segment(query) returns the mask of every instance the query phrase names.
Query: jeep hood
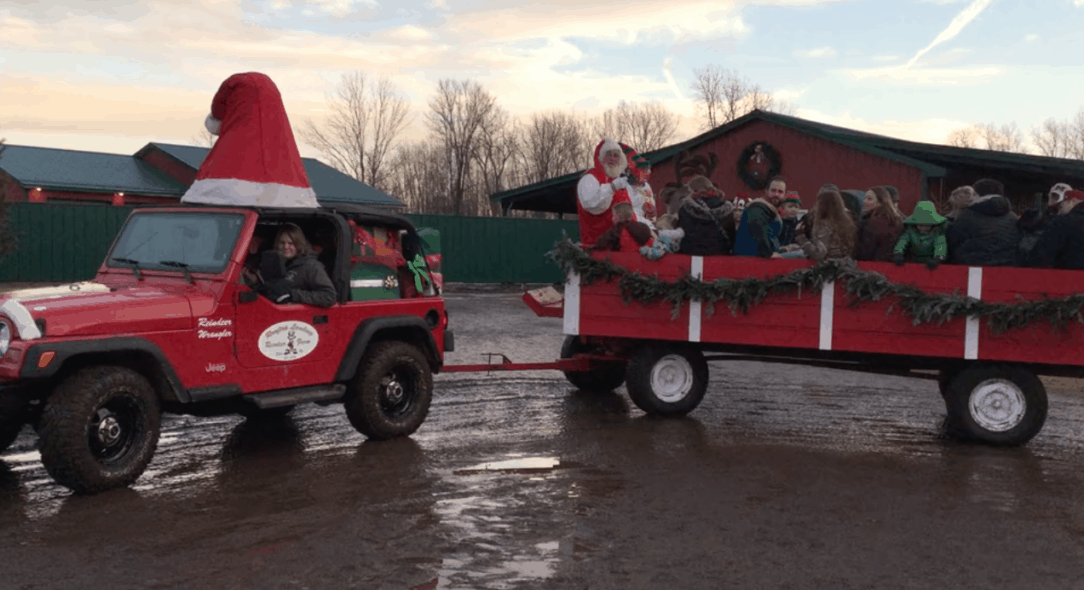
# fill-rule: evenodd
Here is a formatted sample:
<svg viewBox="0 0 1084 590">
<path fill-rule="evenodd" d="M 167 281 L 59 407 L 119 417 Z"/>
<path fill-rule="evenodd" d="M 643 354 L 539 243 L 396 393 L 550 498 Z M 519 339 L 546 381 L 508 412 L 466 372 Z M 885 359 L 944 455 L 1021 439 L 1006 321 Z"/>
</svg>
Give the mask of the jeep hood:
<svg viewBox="0 0 1084 590">
<path fill-rule="evenodd" d="M 45 337 L 127 334 L 152 331 L 184 330 L 192 328 L 192 312 L 188 297 L 151 286 L 139 286 L 114 288 L 98 283 L 76 283 L 69 285 L 14 291 L 0 295 L 0 309 L 14 320 L 21 333 L 31 332 L 23 337 L 30 339 L 37 326 L 27 327 L 27 318 L 38 325 L 44 320 Z"/>
</svg>

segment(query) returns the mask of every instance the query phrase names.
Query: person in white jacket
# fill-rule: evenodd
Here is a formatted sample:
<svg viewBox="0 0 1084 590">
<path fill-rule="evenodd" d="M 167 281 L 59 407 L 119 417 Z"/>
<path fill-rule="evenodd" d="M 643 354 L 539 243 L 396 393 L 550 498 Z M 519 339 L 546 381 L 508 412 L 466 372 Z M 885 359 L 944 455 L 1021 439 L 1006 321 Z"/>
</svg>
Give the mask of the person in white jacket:
<svg viewBox="0 0 1084 590">
<path fill-rule="evenodd" d="M 604 139 L 596 146 L 594 154 L 594 166 L 581 177 L 577 187 L 577 205 L 580 229 L 580 242 L 585 247 L 593 245 L 598 238 L 615 224 L 611 209 L 615 202 L 630 201 L 628 180 L 624 175 L 627 170 L 627 160 L 619 144 L 611 139 Z"/>
</svg>

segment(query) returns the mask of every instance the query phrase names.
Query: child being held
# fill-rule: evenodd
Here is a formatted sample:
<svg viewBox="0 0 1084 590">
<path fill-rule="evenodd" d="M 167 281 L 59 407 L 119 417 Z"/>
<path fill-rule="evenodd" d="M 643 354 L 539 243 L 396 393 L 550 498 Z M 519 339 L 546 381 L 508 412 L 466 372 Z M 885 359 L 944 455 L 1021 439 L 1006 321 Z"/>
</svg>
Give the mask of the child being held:
<svg viewBox="0 0 1084 590">
<path fill-rule="evenodd" d="M 657 260 L 667 253 L 677 253 L 685 234 L 684 229 L 676 228 L 677 216 L 673 214 L 665 214 L 657 219 L 656 224 L 658 232 L 657 237 L 651 245 L 644 245 L 640 247 L 640 251 L 643 256 L 651 260 Z"/>
<path fill-rule="evenodd" d="M 894 251 L 894 263 L 901 266 L 908 259 L 918 262 L 925 262 L 929 269 L 934 269 L 947 258 L 947 243 L 944 233 L 946 218 L 938 214 L 933 203 L 929 201 L 922 201 L 917 204 L 913 215 L 904 221 L 905 230 L 897 242 Z"/>
</svg>

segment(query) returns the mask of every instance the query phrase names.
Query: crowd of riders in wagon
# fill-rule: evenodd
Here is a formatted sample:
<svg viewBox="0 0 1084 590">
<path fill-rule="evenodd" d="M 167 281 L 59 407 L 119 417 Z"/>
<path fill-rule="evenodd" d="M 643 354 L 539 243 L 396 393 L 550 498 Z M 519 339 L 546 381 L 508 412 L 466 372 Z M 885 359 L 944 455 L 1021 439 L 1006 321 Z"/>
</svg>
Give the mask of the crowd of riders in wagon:
<svg viewBox="0 0 1084 590">
<path fill-rule="evenodd" d="M 647 182 L 651 169 L 630 147 L 605 139 L 595 149 L 595 166 L 581 178 L 577 191 L 582 245 L 589 250 L 636 251 L 653 260 L 670 253 L 798 258 L 922 263 L 934 269 L 941 263 L 974 266 L 1011 266 L 1084 269 L 1084 192 L 1060 182 L 1050 188 L 1045 206 L 1027 210 L 1021 216 L 1014 213 L 1002 182 L 986 177 L 952 191 L 943 215 L 931 201 L 920 201 L 909 215 L 900 210 L 898 189 L 891 186 L 874 186 L 864 190 L 842 190 L 831 182 L 820 187 L 814 205 L 805 213 L 797 192 L 787 191 L 784 177 L 772 177 L 762 197 L 747 199 L 742 195 L 731 199 L 701 171 L 673 190 L 665 189 L 656 200 Z"/>
</svg>

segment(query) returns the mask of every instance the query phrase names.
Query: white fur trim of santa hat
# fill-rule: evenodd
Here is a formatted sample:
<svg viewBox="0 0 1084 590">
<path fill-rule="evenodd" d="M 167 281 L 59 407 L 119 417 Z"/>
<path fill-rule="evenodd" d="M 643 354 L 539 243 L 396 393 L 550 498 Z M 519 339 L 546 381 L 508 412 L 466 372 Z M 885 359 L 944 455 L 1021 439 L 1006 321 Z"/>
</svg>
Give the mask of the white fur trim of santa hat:
<svg viewBox="0 0 1084 590">
<path fill-rule="evenodd" d="M 208 114 L 205 120 L 205 126 L 208 131 L 215 136 L 219 135 L 221 125 L 221 121 L 215 118 L 210 114 Z"/>
<path fill-rule="evenodd" d="M 187 191 L 182 200 L 187 203 L 199 203 L 226 206 L 287 207 L 295 207 L 314 208 L 319 206 L 313 188 L 291 186 L 278 183 L 262 183 L 237 179 L 202 179 L 195 182 Z"/>
<path fill-rule="evenodd" d="M 620 144 L 614 140 L 609 138 L 604 138 L 602 146 L 599 152 L 600 157 L 606 153 L 610 151 L 616 151 L 623 154 Z"/>
</svg>

